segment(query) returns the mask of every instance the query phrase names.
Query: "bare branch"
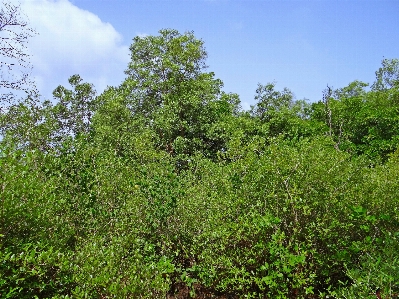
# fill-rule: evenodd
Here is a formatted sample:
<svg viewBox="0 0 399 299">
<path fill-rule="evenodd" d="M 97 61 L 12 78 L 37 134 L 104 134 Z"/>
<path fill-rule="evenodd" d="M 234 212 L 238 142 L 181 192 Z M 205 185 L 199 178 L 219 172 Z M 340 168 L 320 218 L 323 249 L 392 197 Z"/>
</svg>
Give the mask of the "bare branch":
<svg viewBox="0 0 399 299">
<path fill-rule="evenodd" d="M 27 17 L 22 13 L 20 4 L 13 4 L 6 0 L 1 0 L 0 19 L 0 103 L 9 102 L 15 98 L 14 91 L 21 91 L 29 94 L 36 91 L 35 85 L 32 79 L 31 73 L 32 67 L 29 60 L 30 56 L 27 50 L 28 39 L 36 34 L 34 30 L 28 26 Z"/>
</svg>

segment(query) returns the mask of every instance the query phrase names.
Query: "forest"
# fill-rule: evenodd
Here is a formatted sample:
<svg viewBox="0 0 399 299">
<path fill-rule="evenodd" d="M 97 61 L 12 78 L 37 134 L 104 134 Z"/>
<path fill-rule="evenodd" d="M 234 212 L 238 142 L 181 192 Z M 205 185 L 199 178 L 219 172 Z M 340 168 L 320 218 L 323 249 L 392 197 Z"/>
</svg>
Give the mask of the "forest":
<svg viewBox="0 0 399 299">
<path fill-rule="evenodd" d="M 398 298 L 399 288 L 399 59 L 383 59 L 372 84 L 356 81 L 338 89 L 327 86 L 319 102 L 298 101 L 290 89 L 277 90 L 275 82 L 259 84 L 254 92 L 256 104 L 248 111 L 241 109 L 239 95 L 223 91 L 223 82 L 207 69 L 205 43 L 191 32 L 180 33 L 172 29 L 164 29 L 154 36 L 135 37 L 130 47 L 131 59 L 126 68 L 124 82 L 97 95 L 94 86 L 75 74 L 69 78 L 70 86 L 55 88 L 52 101 L 31 93 L 22 100 L 10 102 L 0 115 L 0 298 L 285 298 Z"/>
</svg>

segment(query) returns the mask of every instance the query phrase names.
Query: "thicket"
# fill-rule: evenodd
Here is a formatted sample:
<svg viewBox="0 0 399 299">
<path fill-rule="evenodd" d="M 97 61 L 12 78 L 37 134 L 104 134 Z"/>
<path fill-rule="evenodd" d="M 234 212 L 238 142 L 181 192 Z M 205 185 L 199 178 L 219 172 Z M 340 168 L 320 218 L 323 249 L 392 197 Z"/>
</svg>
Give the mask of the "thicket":
<svg viewBox="0 0 399 299">
<path fill-rule="evenodd" d="M 160 298 L 189 297 L 214 298 L 339 298 L 394 298 L 399 292 L 399 102 L 398 59 L 384 60 L 371 89 L 366 90 L 368 84 L 356 81 L 341 89 L 326 88 L 322 100 L 315 103 L 297 100 L 289 89 L 277 91 L 274 83 L 259 84 L 255 97 L 256 103 L 250 111 L 242 111 L 238 94 L 222 92 L 223 83 L 205 68 L 206 53 L 203 43 L 190 32 L 182 34 L 174 30 L 161 30 L 158 36 L 134 37 L 125 81 L 119 87 L 110 87 L 97 97 L 92 85 L 75 75 L 70 78 L 71 89 L 60 86 L 55 89 L 52 102 L 31 96 L 2 110 L 0 117 L 1 139 L 0 146 L 0 298 Z"/>
</svg>

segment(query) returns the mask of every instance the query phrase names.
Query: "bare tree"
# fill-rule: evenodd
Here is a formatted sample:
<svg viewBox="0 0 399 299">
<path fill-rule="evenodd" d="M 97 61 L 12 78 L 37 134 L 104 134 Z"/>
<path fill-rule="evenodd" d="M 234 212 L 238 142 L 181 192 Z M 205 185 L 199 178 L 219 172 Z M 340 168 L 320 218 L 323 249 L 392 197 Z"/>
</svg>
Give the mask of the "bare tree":
<svg viewBox="0 0 399 299">
<path fill-rule="evenodd" d="M 26 15 L 22 13 L 20 4 L 12 4 L 11 1 L 1 0 L 0 21 L 0 103 L 9 102 L 15 97 L 14 92 L 19 91 L 26 92 L 28 95 L 37 92 L 31 74 L 32 67 L 29 60 L 30 56 L 27 47 L 28 39 L 36 34 L 34 30 L 28 26 Z"/>
</svg>

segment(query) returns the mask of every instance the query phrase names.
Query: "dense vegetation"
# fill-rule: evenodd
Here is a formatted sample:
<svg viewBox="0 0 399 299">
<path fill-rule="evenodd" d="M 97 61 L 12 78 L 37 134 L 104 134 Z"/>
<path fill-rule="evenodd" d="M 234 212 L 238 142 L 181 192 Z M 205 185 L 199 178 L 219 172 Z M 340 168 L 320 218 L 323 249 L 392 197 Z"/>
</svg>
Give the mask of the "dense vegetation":
<svg viewBox="0 0 399 299">
<path fill-rule="evenodd" d="M 161 30 L 158 36 L 135 37 L 131 46 L 131 61 L 127 68 L 125 81 L 119 87 L 110 87 L 97 97 L 92 85 L 75 75 L 70 78 L 71 89 L 60 86 L 55 89 L 53 101 L 43 101 L 33 96 L 3 109 L 0 115 L 1 142 L 0 151 L 0 298 L 178 298 L 220 296 L 224 298 L 353 298 L 393 298 L 399 291 L 399 65 L 396 59 L 384 59 L 372 85 L 356 81 L 341 89 L 326 88 L 322 101 L 315 103 L 297 100 L 289 89 L 277 91 L 274 82 L 258 86 L 255 98 L 257 102 L 250 111 L 242 111 L 238 94 L 222 92 L 223 83 L 205 68 L 206 53 L 203 42 L 190 33 L 181 34 L 174 30 Z"/>
</svg>

